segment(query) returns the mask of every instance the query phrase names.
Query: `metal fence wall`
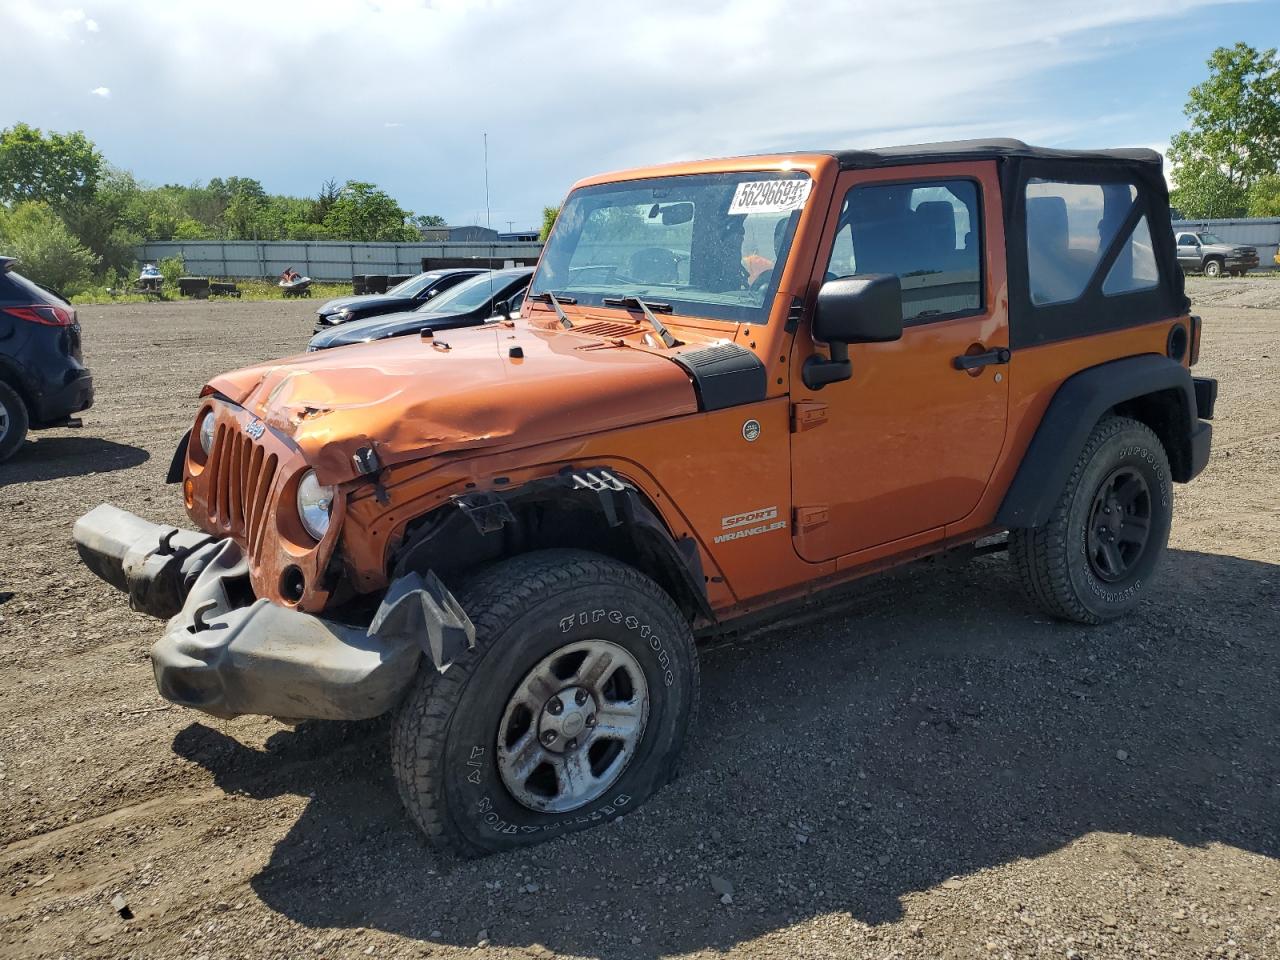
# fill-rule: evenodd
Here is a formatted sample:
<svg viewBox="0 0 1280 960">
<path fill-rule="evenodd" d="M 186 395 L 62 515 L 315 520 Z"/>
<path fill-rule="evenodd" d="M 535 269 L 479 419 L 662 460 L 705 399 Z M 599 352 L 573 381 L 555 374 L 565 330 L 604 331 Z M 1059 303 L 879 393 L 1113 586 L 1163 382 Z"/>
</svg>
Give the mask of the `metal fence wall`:
<svg viewBox="0 0 1280 960">
<path fill-rule="evenodd" d="M 1259 270 L 1277 269 L 1274 258 L 1280 246 L 1280 218 L 1238 218 L 1234 219 L 1173 220 L 1173 231 L 1206 231 L 1214 233 L 1229 243 L 1256 246 L 1260 261 Z"/>
<path fill-rule="evenodd" d="M 149 241 L 134 249 L 140 262 L 153 262 L 181 255 L 189 275 L 234 278 L 275 277 L 290 267 L 316 280 L 347 281 L 357 274 L 415 274 L 420 272 L 422 258 L 494 258 L 518 266 L 535 264 L 543 245 L 537 242 L 467 243 L 350 243 L 331 241 Z"/>
</svg>

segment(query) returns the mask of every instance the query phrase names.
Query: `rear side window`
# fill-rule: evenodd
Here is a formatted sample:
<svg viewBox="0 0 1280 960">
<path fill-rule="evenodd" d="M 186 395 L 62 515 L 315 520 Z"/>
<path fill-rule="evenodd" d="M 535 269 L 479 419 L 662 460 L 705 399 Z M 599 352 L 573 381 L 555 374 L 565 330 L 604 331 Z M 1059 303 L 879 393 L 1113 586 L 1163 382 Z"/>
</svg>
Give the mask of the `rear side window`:
<svg viewBox="0 0 1280 960">
<path fill-rule="evenodd" d="M 897 274 L 902 284 L 904 322 L 921 322 L 980 310 L 983 304 L 979 191 L 976 182 L 958 179 L 858 186 L 846 194 L 827 272 L 828 278 L 877 273 Z"/>
<path fill-rule="evenodd" d="M 1027 253 L 1030 294 L 1033 305 L 1048 305 L 1074 301 L 1083 294 L 1137 197 L 1136 187 L 1126 183 L 1078 183 L 1032 179 L 1026 186 Z M 1151 246 L 1148 231 L 1147 250 Z"/>
<path fill-rule="evenodd" d="M 1164 173 L 1154 158 L 1101 157 L 1089 160 L 1032 158 L 1011 160 L 1002 174 L 1010 192 L 1008 235 L 1010 342 L 1016 348 L 1069 339 L 1171 319 L 1190 309 L 1178 264 L 1180 239 L 1193 233 L 1172 227 Z"/>
<path fill-rule="evenodd" d="M 52 304 L 64 306 L 67 302 L 14 271 L 0 273 L 0 303 L 8 305 Z"/>
<path fill-rule="evenodd" d="M 1147 219 L 1145 214 L 1134 227 L 1103 282 L 1102 289 L 1103 294 L 1109 296 L 1151 289 L 1158 285 L 1159 272 Z"/>
</svg>

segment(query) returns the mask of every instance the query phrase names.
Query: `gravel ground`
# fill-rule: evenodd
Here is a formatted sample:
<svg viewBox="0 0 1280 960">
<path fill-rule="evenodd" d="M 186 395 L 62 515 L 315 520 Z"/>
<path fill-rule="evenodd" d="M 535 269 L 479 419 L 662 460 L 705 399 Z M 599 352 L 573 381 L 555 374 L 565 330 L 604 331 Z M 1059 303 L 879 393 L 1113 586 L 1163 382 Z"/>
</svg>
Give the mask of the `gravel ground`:
<svg viewBox="0 0 1280 960">
<path fill-rule="evenodd" d="M 986 957 L 1280 957 L 1280 280 L 1190 281 L 1205 322 L 1203 372 L 1222 381 L 1213 460 L 1200 480 L 1179 490 L 1171 554 L 1138 613 L 1118 624 L 1091 629 L 1048 622 L 1025 603 L 1000 555 L 964 566 L 921 564 L 858 588 L 817 612 L 704 651 L 704 706 L 681 779 L 640 810 L 610 825 L 525 852 L 460 863 L 426 849 L 401 811 L 389 773 L 385 723 L 284 725 L 258 717 L 222 722 L 167 706 L 155 694 L 146 654 L 158 628 L 80 566 L 68 536 L 75 516 L 105 499 L 157 520 L 183 522 L 178 495 L 162 479 L 202 381 L 221 370 L 302 349 L 312 303 L 182 303 L 80 308 L 100 398 L 81 429 L 42 433 L 0 473 L 0 957 L 456 957 L 482 946 L 494 957 Z"/>
</svg>

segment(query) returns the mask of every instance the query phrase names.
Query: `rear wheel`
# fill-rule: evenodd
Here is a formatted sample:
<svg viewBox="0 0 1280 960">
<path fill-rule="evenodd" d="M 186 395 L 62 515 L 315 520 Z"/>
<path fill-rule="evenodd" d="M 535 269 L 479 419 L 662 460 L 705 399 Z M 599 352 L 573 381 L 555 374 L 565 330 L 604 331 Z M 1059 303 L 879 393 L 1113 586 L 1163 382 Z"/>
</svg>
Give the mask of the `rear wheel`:
<svg viewBox="0 0 1280 960">
<path fill-rule="evenodd" d="M 1221 276 L 1224 270 L 1223 262 L 1215 259 L 1211 259 L 1204 264 L 1203 271 L 1205 276 L 1211 278 L 1217 278 Z"/>
<path fill-rule="evenodd" d="M 476 628 L 476 645 L 442 673 L 427 663 L 398 711 L 393 726 L 392 753 L 398 787 L 410 816 L 432 841 L 474 855 L 519 847 L 606 821 L 635 808 L 675 775 L 685 733 L 695 711 L 698 683 L 696 655 L 688 623 L 657 583 L 629 566 L 585 551 L 555 550 L 519 556 L 494 565 L 460 591 L 459 599 Z"/>
<path fill-rule="evenodd" d="M 1010 557 L 1029 596 L 1051 616 L 1092 625 L 1121 616 L 1137 605 L 1167 545 L 1172 513 L 1172 491 L 1167 454 L 1157 436 L 1143 423 L 1124 417 L 1108 417 L 1095 426 L 1048 521 L 1042 526 L 1010 532 Z"/>
<path fill-rule="evenodd" d="M 14 455 L 24 442 L 28 431 L 29 423 L 26 405 L 16 391 L 6 383 L 0 380 L 0 462 L 4 462 Z"/>
</svg>

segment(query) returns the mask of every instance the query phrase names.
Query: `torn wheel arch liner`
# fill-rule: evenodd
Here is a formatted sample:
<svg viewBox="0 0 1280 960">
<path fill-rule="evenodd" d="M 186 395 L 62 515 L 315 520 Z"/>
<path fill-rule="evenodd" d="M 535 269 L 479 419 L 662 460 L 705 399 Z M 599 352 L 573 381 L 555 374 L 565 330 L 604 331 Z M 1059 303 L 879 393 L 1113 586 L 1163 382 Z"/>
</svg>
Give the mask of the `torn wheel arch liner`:
<svg viewBox="0 0 1280 960">
<path fill-rule="evenodd" d="M 457 484 L 438 492 L 430 509 L 401 523 L 396 536 L 389 537 L 385 565 L 388 583 L 413 570 L 439 570 L 447 581 L 450 572 L 440 564 L 441 546 L 452 535 L 460 541 L 484 542 L 484 549 L 464 555 L 452 572 L 462 572 L 503 557 L 565 543 L 541 541 L 524 520 L 529 507 L 545 507 L 552 515 L 584 510 L 597 517 L 608 531 L 615 531 L 630 543 L 635 556 L 617 556 L 625 562 L 632 562 L 658 580 L 693 621 L 717 622 L 708 596 L 703 549 L 687 525 L 673 529 L 654 503 L 656 498 L 642 487 L 632 472 L 624 472 L 611 463 L 594 462 L 550 464 L 524 475 L 495 477 L 482 487 L 472 483 Z M 589 542 L 570 544 L 614 556 L 606 544 Z"/>
</svg>

